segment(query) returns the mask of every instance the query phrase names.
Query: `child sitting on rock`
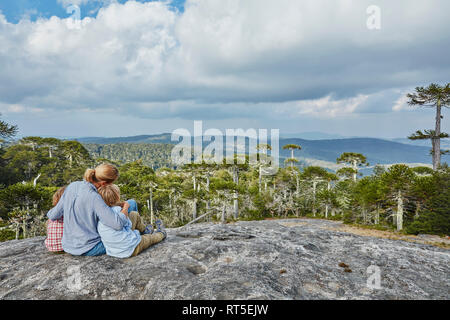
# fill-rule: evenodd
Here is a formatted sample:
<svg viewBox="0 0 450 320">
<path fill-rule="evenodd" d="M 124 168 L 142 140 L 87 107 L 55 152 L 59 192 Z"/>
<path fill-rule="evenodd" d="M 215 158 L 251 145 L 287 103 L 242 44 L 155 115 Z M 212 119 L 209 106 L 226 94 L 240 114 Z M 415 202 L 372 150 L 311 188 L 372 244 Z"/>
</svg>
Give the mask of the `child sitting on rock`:
<svg viewBox="0 0 450 320">
<path fill-rule="evenodd" d="M 45 240 L 45 245 L 48 251 L 57 253 L 64 252 L 62 247 L 63 225 L 63 218 L 54 221 L 48 220 L 46 224 L 47 226 L 47 237 Z M 64 192 L 66 186 L 59 188 L 54 194 L 52 201 L 53 206 L 56 206 Z"/>
<path fill-rule="evenodd" d="M 136 256 L 144 250 L 153 245 L 160 242 L 166 238 L 166 233 L 163 227 L 161 219 L 156 221 L 157 229 L 154 233 L 152 226 L 146 227 L 137 211 L 130 211 L 128 215 L 129 223 L 121 230 L 115 230 L 103 224 L 99 221 L 97 229 L 100 235 L 108 255 L 120 258 L 126 258 Z M 120 215 L 123 215 L 120 205 L 120 189 L 114 184 L 109 184 L 99 188 L 98 192 L 108 206 L 109 206 Z M 134 206 L 137 210 L 137 206 L 134 201 Z M 130 208 L 134 207 L 130 204 Z"/>
</svg>

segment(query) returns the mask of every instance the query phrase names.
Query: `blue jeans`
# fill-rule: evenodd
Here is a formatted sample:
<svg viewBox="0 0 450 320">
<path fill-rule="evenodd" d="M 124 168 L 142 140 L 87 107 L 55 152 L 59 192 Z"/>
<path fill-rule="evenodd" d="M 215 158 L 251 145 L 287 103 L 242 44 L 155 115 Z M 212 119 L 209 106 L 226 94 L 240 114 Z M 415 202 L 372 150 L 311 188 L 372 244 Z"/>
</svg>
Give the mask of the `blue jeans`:
<svg viewBox="0 0 450 320">
<path fill-rule="evenodd" d="M 126 201 L 128 202 L 130 206 L 128 210 L 128 214 L 129 213 L 132 211 L 138 212 L 138 206 L 135 200 L 131 199 Z"/>
<path fill-rule="evenodd" d="M 84 256 L 98 256 L 106 254 L 106 250 L 104 246 L 103 242 L 100 241 L 97 245 L 87 252 L 81 255 Z"/>
</svg>

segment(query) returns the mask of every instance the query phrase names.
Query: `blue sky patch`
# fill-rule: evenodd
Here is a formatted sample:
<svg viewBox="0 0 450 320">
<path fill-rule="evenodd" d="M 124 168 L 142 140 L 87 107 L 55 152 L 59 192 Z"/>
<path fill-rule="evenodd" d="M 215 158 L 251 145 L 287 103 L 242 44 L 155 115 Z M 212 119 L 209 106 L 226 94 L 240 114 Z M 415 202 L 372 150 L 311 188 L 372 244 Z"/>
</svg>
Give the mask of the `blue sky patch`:
<svg viewBox="0 0 450 320">
<path fill-rule="evenodd" d="M 56 16 L 61 18 L 65 18 L 70 16 L 62 4 L 56 0 L 0 0 L 0 11 L 6 18 L 9 23 L 17 23 L 23 19 L 28 19 L 34 21 L 40 18 L 49 18 L 52 16 Z M 92 0 L 84 4 L 80 5 L 81 18 L 88 17 L 95 17 L 100 8 L 104 5 L 102 0 Z M 184 6 L 185 0 L 172 0 L 171 5 L 173 9 L 182 12 L 184 11 Z M 145 2 L 158 1 L 160 0 L 135 0 L 138 2 Z M 120 3 L 124 3 L 129 0 L 116 0 Z"/>
</svg>

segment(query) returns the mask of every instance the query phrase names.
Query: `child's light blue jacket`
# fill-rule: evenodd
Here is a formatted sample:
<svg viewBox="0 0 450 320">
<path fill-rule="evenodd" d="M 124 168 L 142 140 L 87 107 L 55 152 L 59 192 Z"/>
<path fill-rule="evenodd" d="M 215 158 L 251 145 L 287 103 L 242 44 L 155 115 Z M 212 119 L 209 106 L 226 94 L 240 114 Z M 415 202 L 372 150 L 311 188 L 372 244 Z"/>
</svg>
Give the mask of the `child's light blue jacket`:
<svg viewBox="0 0 450 320">
<path fill-rule="evenodd" d="M 121 212 L 121 208 L 117 206 L 118 207 L 112 207 L 113 211 L 114 211 L 123 218 L 127 220 L 127 222 L 124 227 L 120 230 L 115 230 L 105 225 L 99 221 L 98 226 L 98 231 L 101 237 L 101 239 L 106 249 L 106 252 L 108 255 L 120 258 L 126 258 L 130 257 L 141 240 L 140 234 L 138 230 L 131 230 L 132 225 L 130 220 Z"/>
</svg>

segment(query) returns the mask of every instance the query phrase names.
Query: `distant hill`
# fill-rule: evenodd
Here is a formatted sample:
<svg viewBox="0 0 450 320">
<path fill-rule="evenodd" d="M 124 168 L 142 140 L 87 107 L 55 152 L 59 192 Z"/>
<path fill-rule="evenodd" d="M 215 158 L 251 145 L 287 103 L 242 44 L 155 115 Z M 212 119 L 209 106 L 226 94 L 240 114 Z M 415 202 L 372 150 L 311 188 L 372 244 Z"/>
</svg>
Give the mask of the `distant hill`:
<svg viewBox="0 0 450 320">
<path fill-rule="evenodd" d="M 401 143 L 393 141 L 373 138 L 349 138 L 310 140 L 298 138 L 280 138 L 280 148 L 287 144 L 299 144 L 303 149 L 295 152 L 296 157 L 304 164 L 311 164 L 313 160 L 329 162 L 329 167 L 336 162 L 336 159 L 344 152 L 355 152 L 364 154 L 371 165 L 380 164 L 406 163 L 427 164 L 431 163 L 430 147 Z M 175 144 L 178 142 L 171 142 L 171 133 L 161 133 L 163 134 L 133 136 L 129 137 L 118 137 L 112 138 L 96 137 L 78 138 L 77 140 L 84 144 L 90 145 L 94 144 L 99 145 L 125 144 L 121 146 L 126 149 L 126 144 Z M 290 151 L 280 149 L 280 163 L 290 156 Z M 442 156 L 442 162 L 448 161 L 449 156 Z M 91 145 L 89 149 L 93 149 Z"/>
<path fill-rule="evenodd" d="M 424 146 L 429 147 L 430 150 L 431 148 L 431 140 L 412 140 L 405 138 L 393 138 L 395 139 L 390 139 L 390 140 L 401 143 L 418 146 Z M 450 139 L 441 139 L 441 149 L 450 149 Z"/>
<path fill-rule="evenodd" d="M 147 135 L 142 135 L 126 137 L 115 137 L 111 138 L 99 137 L 87 137 L 73 139 L 85 144 L 107 144 L 126 143 L 141 144 L 146 143 L 153 144 L 157 143 L 168 144 L 176 144 L 176 142 L 171 142 L 171 133 L 161 133 L 163 134 Z"/>
<path fill-rule="evenodd" d="M 292 138 L 296 138 L 308 140 L 327 140 L 340 139 L 351 138 L 353 137 L 339 135 L 337 134 L 332 134 L 320 132 L 303 132 L 299 133 L 286 133 L 280 134 L 280 137 L 284 139 Z"/>
<path fill-rule="evenodd" d="M 432 160 L 429 154 L 429 148 L 420 146 L 414 146 L 386 140 L 371 138 L 354 138 L 344 139 L 322 140 L 307 140 L 294 138 L 292 139 L 284 139 L 280 140 L 280 146 L 288 144 L 297 144 L 302 146 L 302 150 L 295 153 L 299 156 L 333 162 L 344 152 L 351 152 L 362 153 L 367 157 L 370 164 L 415 163 L 428 163 Z M 289 158 L 289 151 L 282 150 L 281 155 Z"/>
</svg>

